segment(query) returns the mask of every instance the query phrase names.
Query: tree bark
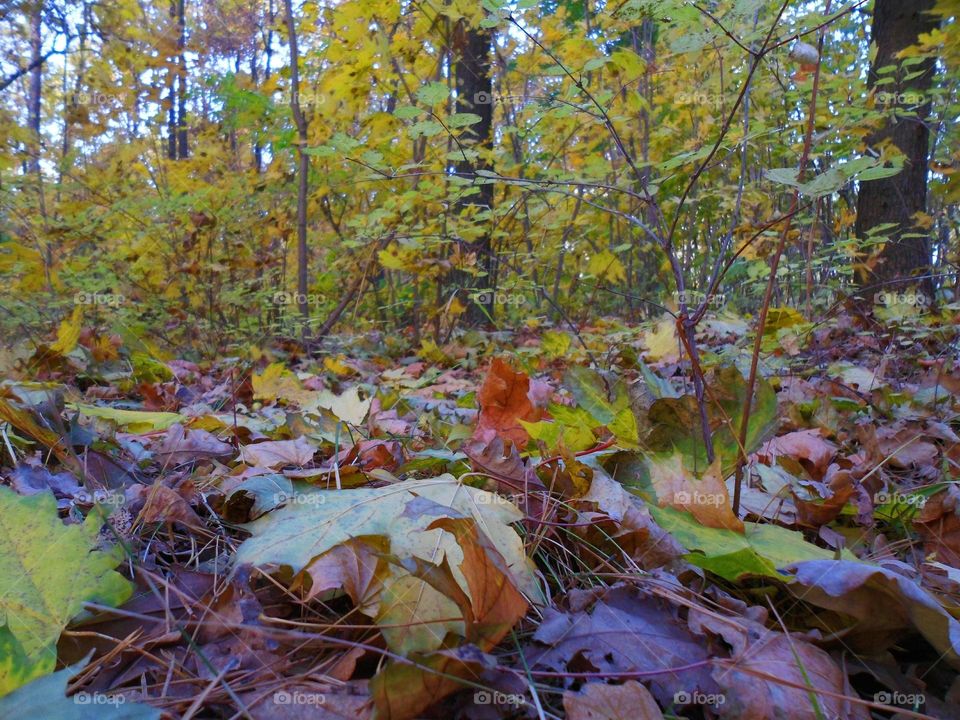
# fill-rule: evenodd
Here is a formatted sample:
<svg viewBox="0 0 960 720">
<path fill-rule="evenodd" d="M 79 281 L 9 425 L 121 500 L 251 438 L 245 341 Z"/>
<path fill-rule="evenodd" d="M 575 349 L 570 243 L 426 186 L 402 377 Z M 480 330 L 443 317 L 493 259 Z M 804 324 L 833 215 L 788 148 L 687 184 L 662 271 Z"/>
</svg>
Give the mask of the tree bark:
<svg viewBox="0 0 960 720">
<path fill-rule="evenodd" d="M 917 283 L 925 292 L 932 292 L 932 283 L 928 275 L 931 260 L 929 235 L 915 221 L 914 214 L 926 211 L 929 140 L 930 134 L 925 121 L 930 111 L 929 90 L 935 68 L 933 58 L 916 65 L 905 65 L 897 56 L 899 52 L 917 42 L 919 34 L 933 31 L 937 25 L 936 18 L 930 12 L 936 0 L 875 0 L 871 40 L 878 46 L 868 77 L 868 87 L 877 90 L 878 105 L 882 102 L 893 115 L 867 141 L 875 149 L 885 141 L 891 141 L 905 155 L 904 169 L 894 177 L 861 182 L 857 204 L 856 235 L 864 239 L 870 229 L 882 224 L 893 223 L 896 227 L 884 233 L 888 239 L 880 254 L 878 264 L 860 277 L 862 287 L 895 288 Z M 887 66 L 896 66 L 892 83 L 878 84 L 878 70 Z M 871 303 L 873 295 L 867 292 L 863 302 Z M 917 77 L 905 78 L 917 71 Z"/>
<path fill-rule="evenodd" d="M 28 122 L 34 146 L 28 164 L 29 172 L 39 174 L 40 170 L 41 136 L 42 67 L 43 63 L 42 48 L 42 27 L 43 5 L 42 0 L 37 0 L 30 18 L 30 33 L 31 63 L 28 108 Z"/>
<path fill-rule="evenodd" d="M 298 134 L 297 151 L 299 163 L 298 173 L 297 221 L 298 273 L 298 294 L 297 303 L 300 314 L 304 322 L 302 333 L 304 340 L 308 335 L 309 310 L 307 301 L 308 279 L 307 236 L 306 226 L 309 162 L 309 156 L 304 152 L 308 139 L 307 124 L 299 102 L 300 88 L 298 64 L 299 58 L 297 39 L 292 7 L 292 0 L 284 0 L 286 26 L 290 51 L 291 83 L 290 106 Z"/>
<path fill-rule="evenodd" d="M 481 119 L 466 128 L 460 139 L 460 144 L 465 148 L 477 149 L 481 157 L 475 162 L 463 160 L 456 165 L 455 175 L 476 181 L 480 178 L 477 171 L 492 169 L 487 159 L 492 146 L 492 121 L 494 100 L 492 83 L 491 60 L 493 37 L 491 29 L 469 27 L 461 19 L 455 28 L 454 47 L 455 51 L 456 113 L 475 113 Z M 459 239 L 461 257 L 476 253 L 478 268 L 486 275 L 482 279 L 462 270 L 456 272 L 454 278 L 458 287 L 466 290 L 491 286 L 494 269 L 494 261 L 489 230 L 485 230 L 482 235 L 472 242 Z M 493 184 L 477 184 L 478 191 L 463 198 L 459 204 L 461 215 L 493 208 Z M 493 317 L 495 292 L 481 294 L 479 302 L 467 301 L 466 321 L 471 324 L 481 323 Z"/>
<path fill-rule="evenodd" d="M 187 90 L 187 70 L 185 56 L 186 26 L 185 19 L 185 0 L 178 0 L 177 14 L 178 26 L 178 45 L 179 55 L 178 86 L 177 99 L 178 103 L 177 124 L 177 155 L 179 159 L 185 159 L 189 156 L 188 147 L 187 118 L 186 100 Z"/>
</svg>

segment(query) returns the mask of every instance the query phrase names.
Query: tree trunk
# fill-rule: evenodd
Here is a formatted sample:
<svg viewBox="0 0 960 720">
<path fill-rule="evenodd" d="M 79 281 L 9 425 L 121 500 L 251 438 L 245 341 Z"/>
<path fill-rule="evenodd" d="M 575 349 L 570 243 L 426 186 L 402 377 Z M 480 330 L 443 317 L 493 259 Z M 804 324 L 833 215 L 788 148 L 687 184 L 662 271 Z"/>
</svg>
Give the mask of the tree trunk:
<svg viewBox="0 0 960 720">
<path fill-rule="evenodd" d="M 296 32 L 292 8 L 292 0 L 285 0 L 285 16 L 290 52 L 291 82 L 291 91 L 290 106 L 298 134 L 297 151 L 299 163 L 298 173 L 297 220 L 298 274 L 298 292 L 297 303 L 300 314 L 304 322 L 302 333 L 304 340 L 308 335 L 309 310 L 307 301 L 308 279 L 307 237 L 306 226 L 309 162 L 309 156 L 304 152 L 308 140 L 307 123 L 299 103 L 300 89 L 298 63 L 299 57 Z"/>
<path fill-rule="evenodd" d="M 37 0 L 30 18 L 30 32 L 31 64 L 28 109 L 28 122 L 31 133 L 33 145 L 28 163 L 29 172 L 39 174 L 40 170 L 41 140 L 41 110 L 42 88 L 42 27 L 43 5 L 42 0 Z"/>
<path fill-rule="evenodd" d="M 455 51 L 456 113 L 473 113 L 480 117 L 479 121 L 467 127 L 459 139 L 462 146 L 478 150 L 482 156 L 475 162 L 463 160 L 457 164 L 455 172 L 458 176 L 476 181 L 478 171 L 492 169 L 487 159 L 492 146 L 492 126 L 493 104 L 491 61 L 493 38 L 491 29 L 468 27 L 461 19 L 456 26 L 453 46 Z M 463 270 L 454 273 L 456 285 L 466 290 L 481 287 L 491 287 L 494 265 L 490 234 L 488 230 L 472 242 L 459 240 L 461 257 L 476 252 L 478 269 L 486 275 L 480 279 Z M 477 185 L 478 191 L 462 199 L 459 206 L 461 213 L 472 213 L 493 208 L 493 184 Z M 471 324 L 477 324 L 493 316 L 495 291 L 480 295 L 479 302 L 467 301 L 466 321 Z"/>
<path fill-rule="evenodd" d="M 185 160 L 188 156 L 187 113 L 186 105 L 187 83 L 187 70 L 185 56 L 186 25 L 185 20 L 185 0 L 178 0 L 177 14 L 178 26 L 178 45 L 179 55 L 178 88 L 177 96 L 178 102 L 177 133 L 177 157 Z"/>
<path fill-rule="evenodd" d="M 934 71 L 934 62 L 931 58 L 917 65 L 905 65 L 896 57 L 899 52 L 916 43 L 919 34 L 931 32 L 937 25 L 935 17 L 929 13 L 936 0 L 875 0 L 872 39 L 878 48 L 868 76 L 868 88 L 877 88 L 878 107 L 882 102 L 894 115 L 867 140 L 876 149 L 885 140 L 890 140 L 905 155 L 904 169 L 894 177 L 861 182 L 857 204 L 856 235 L 863 239 L 871 228 L 888 223 L 897 225 L 885 233 L 887 240 L 876 265 L 861 276 L 861 286 L 880 290 L 917 284 L 927 293 L 933 288 L 930 277 L 910 279 L 928 274 L 931 260 L 929 235 L 914 220 L 915 213 L 926 211 L 929 132 L 925 121 L 930 111 L 929 89 Z M 897 66 L 892 83 L 878 84 L 878 70 L 886 66 Z M 866 292 L 864 302 L 872 302 L 873 292 Z M 905 78 L 918 71 L 917 77 Z"/>
<path fill-rule="evenodd" d="M 168 66 L 166 74 L 167 106 L 167 157 L 171 160 L 177 160 L 177 130 L 178 126 L 177 117 L 176 79 L 179 71 Z M 172 19 L 177 17 L 177 7 L 176 0 L 170 0 L 169 15 Z"/>
</svg>

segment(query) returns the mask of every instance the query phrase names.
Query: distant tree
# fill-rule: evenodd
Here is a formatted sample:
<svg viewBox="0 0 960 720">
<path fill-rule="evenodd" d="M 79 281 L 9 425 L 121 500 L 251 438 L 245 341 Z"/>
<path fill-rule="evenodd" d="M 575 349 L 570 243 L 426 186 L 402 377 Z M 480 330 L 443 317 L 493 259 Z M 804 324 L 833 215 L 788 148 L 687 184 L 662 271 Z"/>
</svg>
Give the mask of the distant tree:
<svg viewBox="0 0 960 720">
<path fill-rule="evenodd" d="M 871 229 L 884 224 L 894 224 L 894 228 L 884 233 L 889 239 L 872 271 L 861 278 L 863 287 L 878 285 L 899 286 L 918 282 L 911 279 L 928 273 L 931 261 L 929 235 L 916 222 L 916 214 L 926 212 L 928 163 L 930 135 L 926 120 L 930 112 L 929 91 L 935 68 L 934 58 L 925 58 L 915 65 L 897 58 L 900 52 L 917 43 L 919 36 L 936 29 L 937 19 L 931 12 L 936 0 L 876 0 L 873 13 L 872 40 L 877 50 L 868 75 L 868 87 L 877 91 L 878 102 L 888 106 L 891 114 L 881 127 L 867 140 L 878 151 L 884 142 L 890 141 L 904 154 L 904 170 L 892 177 L 861 182 L 857 204 L 856 235 L 864 238 Z M 929 290 L 933 284 L 926 278 L 918 283 Z"/>
<path fill-rule="evenodd" d="M 464 159 L 456 165 L 456 175 L 476 182 L 480 177 L 478 171 L 491 169 L 485 155 L 490 152 L 492 141 L 492 120 L 494 103 L 491 64 L 493 37 L 491 29 L 472 27 L 463 19 L 456 24 L 453 47 L 455 55 L 456 113 L 473 113 L 481 119 L 470 125 L 460 141 L 464 146 L 474 148 L 481 153 L 477 160 Z M 458 273 L 460 284 L 465 287 L 490 287 L 494 273 L 493 251 L 489 230 L 484 230 L 483 234 L 470 243 L 461 242 L 461 256 L 476 252 L 478 268 L 487 275 L 477 282 L 469 273 Z M 476 186 L 475 191 L 464 197 L 460 205 L 462 211 L 468 208 L 481 212 L 493 208 L 493 184 L 484 183 Z M 467 322 L 476 324 L 483 321 L 487 315 L 493 317 L 494 293 L 488 293 L 480 296 L 479 300 L 467 303 Z"/>
</svg>

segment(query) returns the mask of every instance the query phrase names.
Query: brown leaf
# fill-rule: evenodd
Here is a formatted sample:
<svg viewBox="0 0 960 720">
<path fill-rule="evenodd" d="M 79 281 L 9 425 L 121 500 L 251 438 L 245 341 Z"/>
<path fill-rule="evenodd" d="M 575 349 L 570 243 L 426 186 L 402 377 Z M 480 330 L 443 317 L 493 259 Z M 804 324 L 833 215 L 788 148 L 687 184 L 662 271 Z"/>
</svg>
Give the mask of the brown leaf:
<svg viewBox="0 0 960 720">
<path fill-rule="evenodd" d="M 884 463 L 894 468 L 927 467 L 935 464 L 939 452 L 936 445 L 925 440 L 926 431 L 918 428 L 898 426 L 890 427 L 878 427 L 864 423 L 857 426 L 857 437 L 869 453 L 871 461 L 877 464 Z"/>
<path fill-rule="evenodd" d="M 679 559 L 686 552 L 672 536 L 656 524 L 642 500 L 628 492 L 605 472 L 596 470 L 589 492 L 572 504 L 578 508 L 584 505 L 597 508 L 600 512 L 582 511 L 578 513 L 577 524 L 586 526 L 576 530 L 586 537 L 591 547 L 603 549 L 608 546 L 611 552 L 626 552 L 642 569 L 649 570 L 667 565 Z M 584 559 L 595 554 L 587 551 Z"/>
<path fill-rule="evenodd" d="M 241 459 L 246 464 L 260 467 L 277 468 L 288 466 L 294 466 L 301 467 L 310 463 L 317 448 L 306 438 L 301 436 L 293 440 L 269 441 L 243 446 L 241 450 Z"/>
<path fill-rule="evenodd" d="M 387 553 L 389 544 L 385 537 L 369 536 L 364 538 L 355 538 L 335 547 L 312 561 L 303 572 L 313 580 L 305 599 L 310 600 L 331 589 L 342 588 L 350 597 L 356 607 L 362 611 L 376 603 L 376 597 L 386 573 L 386 563 L 377 553 Z"/>
<path fill-rule="evenodd" d="M 688 512 L 706 527 L 734 530 L 741 533 L 746 532 L 742 521 L 733 514 L 726 485 L 720 475 L 720 460 L 719 456 L 699 480 L 684 466 L 682 457 L 678 452 L 670 456 L 660 456 L 650 461 L 650 478 L 661 507 L 667 506 Z"/>
<path fill-rule="evenodd" d="M 372 714 L 372 706 L 369 692 L 362 681 L 338 685 L 315 683 L 278 686 L 276 690 L 269 692 L 258 690 L 243 694 L 239 697 L 247 707 L 253 720 L 368 720 Z"/>
<path fill-rule="evenodd" d="M 821 478 L 827 466 L 837 452 L 837 446 L 820 436 L 822 431 L 818 428 L 791 432 L 767 441 L 757 452 L 757 456 L 767 465 L 774 465 L 778 456 L 785 455 L 801 462 L 814 478 Z"/>
<path fill-rule="evenodd" d="M 505 450 L 503 441 L 496 437 L 491 443 L 480 440 L 473 440 L 464 444 L 463 451 L 472 462 L 474 469 L 490 476 L 498 482 L 498 492 L 508 495 L 547 490 L 533 469 L 521 458 L 515 446 L 511 445 Z"/>
<path fill-rule="evenodd" d="M 233 446 L 220 440 L 210 432 L 200 429 L 185 430 L 182 424 L 174 423 L 167 431 L 159 447 L 155 452 L 161 463 L 175 465 L 199 459 L 229 456 L 235 452 Z"/>
<path fill-rule="evenodd" d="M 651 672 L 649 688 L 663 706 L 671 703 L 676 692 L 716 693 L 718 688 L 709 671 L 709 654 L 703 642 L 693 636 L 675 610 L 634 588 L 622 584 L 594 592 L 573 591 L 567 595 L 572 611 L 566 612 L 548 608 L 534 636 L 535 643 L 527 649 L 527 656 L 534 666 L 561 672 L 599 672 L 610 673 Z M 696 667 L 669 671 L 691 665 Z"/>
<path fill-rule="evenodd" d="M 529 439 L 528 434 L 519 421 L 535 422 L 541 419 L 542 411 L 534 406 L 529 397 L 530 383 L 529 377 L 521 372 L 514 372 L 510 366 L 498 357 L 492 362 L 478 396 L 480 414 L 475 435 L 483 437 L 483 431 L 491 431 L 506 441 L 512 442 L 519 448 L 525 447 Z"/>
<path fill-rule="evenodd" d="M 789 636 L 768 630 L 760 622 L 744 617 L 734 619 L 719 616 L 715 613 L 692 609 L 690 615 L 690 629 L 696 632 L 706 632 L 721 637 L 731 648 L 731 662 L 717 667 L 712 673 L 722 692 L 712 705 L 719 717 L 747 720 L 766 720 L 771 717 L 786 720 L 820 720 L 825 717 L 847 720 L 865 720 L 870 717 L 863 705 L 848 703 L 825 692 L 841 695 L 850 694 L 844 673 L 827 653 L 797 636 Z M 793 687 L 776 681 L 783 680 L 801 687 Z"/>
<path fill-rule="evenodd" d="M 928 555 L 932 554 L 937 560 L 960 569 L 960 516 L 956 513 L 960 503 L 960 492 L 954 485 L 928 498 L 913 523 L 924 539 L 924 552 Z"/>
<path fill-rule="evenodd" d="M 816 617 L 823 630 L 831 635 L 842 631 L 844 644 L 853 651 L 875 654 L 885 651 L 915 629 L 955 668 L 960 669 L 960 623 L 947 612 L 936 599 L 909 578 L 885 568 L 851 561 L 810 560 L 793 564 L 787 569 L 794 573 L 796 582 L 786 586 L 805 602 L 834 612 L 819 612 Z"/>
<path fill-rule="evenodd" d="M 197 528 L 204 528 L 204 523 L 196 514 L 187 501 L 175 490 L 157 482 L 153 486 L 134 485 L 129 488 L 126 493 L 128 504 L 135 505 L 140 501 L 144 503 L 139 515 L 142 521 L 148 523 L 164 523 L 177 522 L 188 527 Z"/>
<path fill-rule="evenodd" d="M 637 681 L 630 680 L 621 685 L 612 685 L 601 683 L 589 683 L 578 693 L 568 691 L 563 694 L 563 704 L 566 712 L 567 720 L 662 720 L 663 716 L 653 697 L 647 689 Z"/>
<path fill-rule="evenodd" d="M 406 720 L 417 717 L 427 708 L 465 686 L 461 679 L 477 684 L 481 682 L 484 669 L 490 662 L 479 649 L 471 645 L 465 645 L 455 649 L 435 652 L 428 655 L 412 654 L 409 659 L 416 665 L 398 662 L 391 663 L 370 680 L 369 685 L 375 706 L 374 720 Z"/>
<path fill-rule="evenodd" d="M 478 682 L 485 664 L 483 653 L 494 648 L 526 612 L 527 602 L 512 583 L 503 559 L 471 518 L 440 518 L 430 525 L 431 529 L 442 529 L 454 535 L 463 552 L 463 560 L 458 567 L 467 584 L 468 593 L 463 592 L 446 559 L 438 566 L 415 560 L 413 573 L 456 602 L 463 614 L 467 639 L 474 644 L 428 654 L 413 653 L 409 656 L 424 668 L 397 662 L 391 663 L 374 677 L 370 684 L 376 707 L 376 719 L 403 720 L 416 717 L 426 708 L 463 687 L 456 677 Z"/>
</svg>

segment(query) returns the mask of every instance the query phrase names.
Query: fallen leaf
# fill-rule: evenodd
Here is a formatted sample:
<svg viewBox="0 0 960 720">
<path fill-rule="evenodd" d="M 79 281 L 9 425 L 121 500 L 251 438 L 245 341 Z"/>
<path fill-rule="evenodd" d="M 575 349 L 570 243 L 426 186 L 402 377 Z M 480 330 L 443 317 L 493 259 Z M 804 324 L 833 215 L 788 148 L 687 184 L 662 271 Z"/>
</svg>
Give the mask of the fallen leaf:
<svg viewBox="0 0 960 720">
<path fill-rule="evenodd" d="M 574 590 L 571 594 L 574 607 L 569 613 L 548 608 L 534 635 L 534 642 L 525 649 L 530 666 L 561 672 L 602 672 L 607 673 L 650 672 L 649 688 L 663 706 L 669 705 L 677 692 L 717 693 L 719 689 L 710 675 L 709 654 L 703 642 L 692 635 L 674 609 L 630 586 L 622 584 L 592 592 Z"/>
<path fill-rule="evenodd" d="M 767 630 L 763 624 L 747 617 L 729 618 L 695 608 L 690 611 L 690 628 L 695 632 L 719 636 L 730 648 L 730 661 L 717 666 L 712 674 L 722 692 L 710 708 L 721 717 L 741 720 L 766 720 L 771 717 L 787 720 L 820 720 L 825 717 L 840 720 L 867 720 L 870 716 L 863 705 L 847 702 L 834 696 L 850 694 L 845 675 L 829 654 L 801 638 Z M 802 687 L 792 687 L 777 681 L 786 681 Z"/>
<path fill-rule="evenodd" d="M 317 449 L 304 435 L 292 440 L 268 441 L 242 446 L 240 452 L 241 460 L 248 465 L 274 469 L 291 466 L 302 467 L 310 463 Z"/>
<path fill-rule="evenodd" d="M 35 680 L 0 699 L 0 717 L 13 719 L 30 718 L 50 718 L 56 720 L 161 720 L 161 710 L 145 704 L 129 702 L 124 695 L 117 693 L 112 696 L 100 693 L 95 697 L 83 689 L 70 697 L 66 696 L 68 679 L 79 671 L 79 666 L 74 666 Z"/>
<path fill-rule="evenodd" d="M 531 382 L 525 373 L 512 371 L 509 365 L 499 358 L 495 358 L 492 362 L 483 383 L 477 395 L 480 411 L 476 434 L 482 437 L 484 431 L 489 431 L 507 441 L 511 442 L 519 448 L 524 448 L 529 439 L 528 434 L 519 421 L 537 422 L 543 413 L 535 407 L 528 396 Z"/>
<path fill-rule="evenodd" d="M 949 614 L 936 599 L 911 580 L 890 570 L 873 565 L 835 560 L 810 560 L 794 564 L 788 568 L 796 581 L 787 587 L 805 602 L 837 612 L 837 618 L 823 617 L 824 631 L 833 634 L 843 629 L 844 643 L 855 650 L 872 654 L 882 652 L 898 641 L 911 630 L 916 630 L 956 669 L 960 669 L 960 623 Z"/>
<path fill-rule="evenodd" d="M 823 438 L 821 429 L 807 429 L 789 433 L 772 439 L 763 444 L 756 452 L 757 457 L 767 465 L 774 465 L 778 457 L 782 455 L 801 461 L 814 478 L 821 478 L 830 462 L 836 454 L 837 446 Z"/>
<path fill-rule="evenodd" d="M 175 423 L 168 428 L 167 432 L 155 453 L 161 462 L 168 463 L 175 465 L 200 459 L 230 456 L 235 452 L 233 446 L 220 440 L 210 432 L 200 429 L 185 430 L 183 424 Z"/>
<path fill-rule="evenodd" d="M 733 514 L 726 486 L 720 474 L 720 458 L 716 459 L 700 478 L 696 478 L 687 470 L 679 453 L 668 456 L 648 456 L 651 483 L 661 507 L 671 507 L 689 512 L 705 527 L 730 529 L 741 533 L 745 530 L 742 521 Z"/>
<path fill-rule="evenodd" d="M 44 658 L 56 659 L 56 642 L 66 624 L 82 610 L 85 602 L 119 605 L 131 594 L 131 584 L 114 570 L 122 558 L 119 553 L 93 550 L 103 519 L 98 513 L 91 513 L 84 524 L 64 525 L 59 519 L 53 495 L 44 493 L 22 498 L 7 488 L 0 487 L 0 626 L 5 625 L 32 663 Z"/>
<path fill-rule="evenodd" d="M 563 693 L 563 703 L 567 720 L 661 720 L 663 716 L 653 697 L 647 689 L 635 680 L 629 680 L 621 685 L 612 685 L 595 682 L 586 684 L 581 691 L 576 693 L 568 691 Z"/>
</svg>

